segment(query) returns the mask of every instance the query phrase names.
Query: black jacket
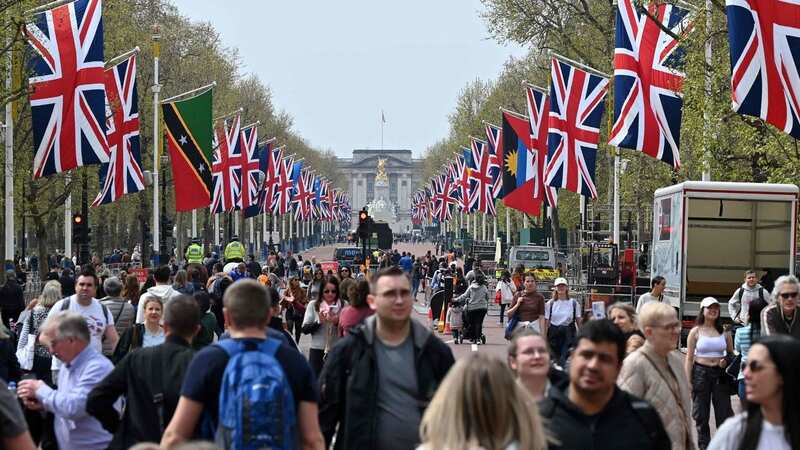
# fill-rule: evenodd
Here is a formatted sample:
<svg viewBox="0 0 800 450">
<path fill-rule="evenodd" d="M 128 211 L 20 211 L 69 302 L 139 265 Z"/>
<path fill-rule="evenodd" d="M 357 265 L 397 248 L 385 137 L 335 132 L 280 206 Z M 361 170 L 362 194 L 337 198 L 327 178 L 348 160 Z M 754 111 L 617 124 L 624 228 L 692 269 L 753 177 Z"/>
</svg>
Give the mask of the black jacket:
<svg viewBox="0 0 800 450">
<path fill-rule="evenodd" d="M 626 450 L 671 450 L 671 444 L 658 413 L 648 403 L 621 390 L 616 385 L 612 398 L 601 412 L 589 417 L 567 398 L 565 385 L 564 389 L 549 389 L 548 396 L 538 403 L 540 413 L 548 422 L 550 431 L 559 444 L 551 443 L 549 450 L 601 450 L 605 449 Z"/>
<path fill-rule="evenodd" d="M 319 413 L 320 425 L 328 448 L 336 432 L 335 449 L 367 449 L 376 447 L 378 376 L 374 348 L 376 316 L 371 316 L 360 326 L 352 328 L 349 334 L 336 343 L 327 356 L 320 378 L 320 406 Z M 422 413 L 425 409 L 454 361 L 451 350 L 422 324 L 412 319 L 411 329 L 415 358 L 415 366 L 420 394 L 419 403 Z"/>
<path fill-rule="evenodd" d="M 2 313 L 3 324 L 8 327 L 11 320 L 17 320 L 20 314 L 25 308 L 25 303 L 23 290 L 16 280 L 9 280 L 0 287 L 0 310 Z"/>
<path fill-rule="evenodd" d="M 0 338 L 0 378 L 7 383 L 13 381 L 19 381 L 22 374 L 20 366 L 16 356 L 17 343 L 15 336 L 12 331 L 9 331 L 9 338 Z"/>
<path fill-rule="evenodd" d="M 111 358 L 115 364 L 119 363 L 127 354 L 142 347 L 145 330 L 145 325 L 142 323 L 135 323 L 121 335 L 118 343 L 114 350 L 113 354 Z"/>
<path fill-rule="evenodd" d="M 186 370 L 194 354 L 187 341 L 177 336 L 168 335 L 164 344 L 141 349 L 127 355 L 88 395 L 86 410 L 100 422 L 105 429 L 115 435 L 108 450 L 126 449 L 139 442 L 159 442 L 163 433 L 157 408 L 154 404 L 154 394 L 163 393 L 163 426 L 166 427 L 175 411 L 180 395 L 180 391 Z M 128 399 L 122 420 L 112 405 L 123 394 Z"/>
</svg>

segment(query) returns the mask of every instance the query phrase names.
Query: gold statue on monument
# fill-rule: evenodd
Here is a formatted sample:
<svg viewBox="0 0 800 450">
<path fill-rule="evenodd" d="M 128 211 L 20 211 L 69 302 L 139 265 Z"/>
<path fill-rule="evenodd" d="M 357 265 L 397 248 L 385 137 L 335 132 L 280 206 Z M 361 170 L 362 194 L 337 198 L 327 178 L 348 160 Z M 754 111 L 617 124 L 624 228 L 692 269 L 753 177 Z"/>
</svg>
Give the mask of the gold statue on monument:
<svg viewBox="0 0 800 450">
<path fill-rule="evenodd" d="M 386 172 L 386 158 L 379 158 L 377 162 L 377 172 L 375 178 L 376 183 L 379 181 L 388 182 L 388 176 Z"/>
</svg>

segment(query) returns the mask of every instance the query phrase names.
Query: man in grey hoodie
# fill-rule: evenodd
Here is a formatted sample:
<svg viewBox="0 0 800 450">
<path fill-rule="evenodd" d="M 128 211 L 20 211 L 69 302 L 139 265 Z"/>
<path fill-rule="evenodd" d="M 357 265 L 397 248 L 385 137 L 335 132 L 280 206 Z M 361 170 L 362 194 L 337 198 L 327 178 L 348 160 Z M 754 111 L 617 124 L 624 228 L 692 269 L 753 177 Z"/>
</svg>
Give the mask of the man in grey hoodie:
<svg viewBox="0 0 800 450">
<path fill-rule="evenodd" d="M 137 308 L 136 323 L 144 323 L 144 305 L 148 298 L 159 298 L 164 305 L 173 298 L 181 295 L 179 291 L 174 290 L 170 282 L 170 276 L 171 272 L 169 266 L 164 265 L 157 268 L 153 273 L 156 285 L 150 288 L 140 296 L 139 302 Z"/>
<path fill-rule="evenodd" d="M 758 282 L 757 276 L 755 270 L 748 270 L 745 274 L 744 282 L 741 287 L 736 290 L 728 303 L 730 316 L 736 323 L 743 324 L 747 323 L 748 312 L 750 303 L 755 299 L 760 298 L 769 304 L 769 294 Z"/>
</svg>

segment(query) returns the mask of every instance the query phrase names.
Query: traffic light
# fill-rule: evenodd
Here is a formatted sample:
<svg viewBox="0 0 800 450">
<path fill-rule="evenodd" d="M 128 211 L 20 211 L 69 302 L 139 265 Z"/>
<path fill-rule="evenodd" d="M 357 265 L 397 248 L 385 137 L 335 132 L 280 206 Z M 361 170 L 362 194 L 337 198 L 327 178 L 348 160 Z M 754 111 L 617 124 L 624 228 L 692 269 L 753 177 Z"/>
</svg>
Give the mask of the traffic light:
<svg viewBox="0 0 800 450">
<path fill-rule="evenodd" d="M 73 215 L 72 222 L 72 238 L 74 242 L 82 243 L 84 244 L 88 243 L 90 238 L 89 233 L 89 229 L 88 224 L 86 218 L 83 214 L 77 213 Z"/>
</svg>

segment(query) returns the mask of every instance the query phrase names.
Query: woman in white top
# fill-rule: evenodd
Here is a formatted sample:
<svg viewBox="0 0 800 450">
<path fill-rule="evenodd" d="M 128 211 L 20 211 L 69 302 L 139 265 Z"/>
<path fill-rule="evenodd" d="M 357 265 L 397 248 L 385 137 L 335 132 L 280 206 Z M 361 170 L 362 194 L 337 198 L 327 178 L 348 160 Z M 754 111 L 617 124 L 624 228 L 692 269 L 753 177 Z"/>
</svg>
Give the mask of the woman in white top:
<svg viewBox="0 0 800 450">
<path fill-rule="evenodd" d="M 745 412 L 726 421 L 718 430 L 710 444 L 709 450 L 781 450 L 800 449 L 800 386 L 797 382 L 800 378 L 800 341 L 785 335 L 765 336 L 750 348 L 747 362 L 743 365 L 746 387 L 747 408 Z"/>
<path fill-rule="evenodd" d="M 702 450 L 706 449 L 710 440 L 710 406 L 713 401 L 716 426 L 719 427 L 725 420 L 733 415 L 730 398 L 732 393 L 727 383 L 720 383 L 720 379 L 725 375 L 724 370 L 727 364 L 726 356 L 733 353 L 733 344 L 730 334 L 724 331 L 721 323 L 719 302 L 714 297 L 707 297 L 702 300 L 695 327 L 690 331 L 687 342 L 687 354 L 684 367 L 690 386 L 692 398 L 692 415 L 696 423 L 698 438 L 698 447 Z"/>
<path fill-rule="evenodd" d="M 545 450 L 547 446 L 545 431 L 534 400 L 523 386 L 517 382 L 508 367 L 499 359 L 484 353 L 472 352 L 466 357 L 459 359 L 442 382 L 423 416 L 420 427 L 421 450 L 481 449 L 486 450 Z"/>
<path fill-rule="evenodd" d="M 496 285 L 496 292 L 500 292 L 500 318 L 499 322 L 502 326 L 505 314 L 505 310 L 511 303 L 516 289 L 511 279 L 511 274 L 507 269 L 502 272 L 501 278 Z"/>
<path fill-rule="evenodd" d="M 570 296 L 569 288 L 566 279 L 559 277 L 554 280 L 555 289 L 552 299 L 545 304 L 545 330 L 543 334 L 547 336 L 551 351 L 553 360 L 564 368 L 569 351 L 574 344 L 575 337 L 582 322 L 582 308 L 579 302 Z"/>
</svg>

